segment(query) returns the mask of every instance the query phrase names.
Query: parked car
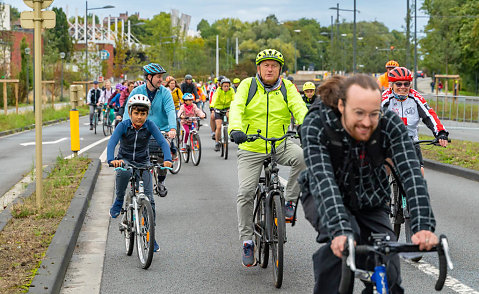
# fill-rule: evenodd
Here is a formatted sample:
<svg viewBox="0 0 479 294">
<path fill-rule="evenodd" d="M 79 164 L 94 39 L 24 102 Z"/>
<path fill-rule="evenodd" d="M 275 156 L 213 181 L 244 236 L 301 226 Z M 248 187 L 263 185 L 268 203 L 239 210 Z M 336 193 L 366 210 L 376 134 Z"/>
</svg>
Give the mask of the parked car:
<svg viewBox="0 0 479 294">
<path fill-rule="evenodd" d="M 416 77 L 419 77 L 424 78 L 425 76 L 423 71 L 417 71 L 416 73 Z"/>
</svg>

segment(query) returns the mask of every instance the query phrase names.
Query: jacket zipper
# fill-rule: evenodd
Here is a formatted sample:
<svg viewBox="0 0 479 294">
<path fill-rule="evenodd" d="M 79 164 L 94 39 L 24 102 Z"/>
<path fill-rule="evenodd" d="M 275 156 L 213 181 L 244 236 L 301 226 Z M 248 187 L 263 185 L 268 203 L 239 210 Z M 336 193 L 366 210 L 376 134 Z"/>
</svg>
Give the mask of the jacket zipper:
<svg viewBox="0 0 479 294">
<path fill-rule="evenodd" d="M 266 125 L 266 136 L 264 137 L 268 138 L 268 133 L 269 117 L 269 92 L 266 92 L 267 96 L 267 108 Z M 266 143 L 269 143 L 265 141 L 266 152 L 268 153 L 268 144 Z"/>
<path fill-rule="evenodd" d="M 135 135 L 134 147 L 133 154 L 133 161 L 135 161 L 136 145 L 138 133 L 138 130 L 135 130 L 136 134 Z"/>
</svg>

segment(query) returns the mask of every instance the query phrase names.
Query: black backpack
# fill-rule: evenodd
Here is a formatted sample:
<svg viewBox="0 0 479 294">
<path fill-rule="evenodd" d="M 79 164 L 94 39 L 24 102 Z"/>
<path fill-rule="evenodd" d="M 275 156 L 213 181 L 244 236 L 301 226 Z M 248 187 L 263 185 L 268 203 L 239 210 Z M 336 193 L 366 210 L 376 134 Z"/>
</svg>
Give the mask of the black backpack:
<svg viewBox="0 0 479 294">
<path fill-rule="evenodd" d="M 345 182 L 345 175 L 353 170 L 355 164 L 350 160 L 345 160 L 343 143 L 341 136 L 330 127 L 327 123 L 326 115 L 322 109 L 325 106 L 317 99 L 312 105 L 308 113 L 318 109 L 320 110 L 320 117 L 326 136 L 322 136 L 321 143 L 327 146 L 334 172 L 337 184 L 344 198 L 344 203 L 353 206 L 356 200 L 355 192 L 350 188 L 355 187 L 355 183 L 349 183 Z M 309 172 L 306 170 L 299 175 L 298 181 L 301 187 L 301 200 L 306 219 L 309 221 L 318 233 L 317 240 L 320 243 L 327 242 L 329 238 L 327 230 L 325 226 L 321 226 L 318 211 L 319 204 L 310 192 Z M 385 123 L 381 119 L 378 126 L 372 135 L 370 139 L 366 144 L 366 154 L 371 155 L 368 157 L 374 168 L 385 163 L 389 165 L 385 160 L 387 151 L 383 149 L 382 144 L 381 125 Z M 349 178 L 354 180 L 354 177 Z"/>
</svg>

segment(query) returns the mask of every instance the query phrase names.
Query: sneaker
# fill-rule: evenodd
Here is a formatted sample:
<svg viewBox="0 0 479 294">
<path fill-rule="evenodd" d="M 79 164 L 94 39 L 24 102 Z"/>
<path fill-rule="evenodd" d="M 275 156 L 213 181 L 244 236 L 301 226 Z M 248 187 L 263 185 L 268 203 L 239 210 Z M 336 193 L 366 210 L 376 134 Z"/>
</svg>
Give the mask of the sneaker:
<svg viewBox="0 0 479 294">
<path fill-rule="evenodd" d="M 243 244 L 242 253 L 242 262 L 243 266 L 248 267 L 254 266 L 256 262 L 254 255 L 254 245 L 255 244 L 246 242 Z"/>
<path fill-rule="evenodd" d="M 220 146 L 221 146 L 219 142 L 216 142 L 214 150 L 217 152 L 220 151 Z"/>
<path fill-rule="evenodd" d="M 215 140 L 215 133 L 213 132 L 211 136 L 212 140 Z"/>
<path fill-rule="evenodd" d="M 109 213 L 112 218 L 117 218 L 121 211 L 122 205 L 123 205 L 123 201 L 121 199 L 121 201 L 117 198 L 110 209 L 110 211 Z"/>
<path fill-rule="evenodd" d="M 156 239 L 154 242 L 154 252 L 159 252 L 160 250 L 159 244 L 156 242 Z"/>
<path fill-rule="evenodd" d="M 90 130 L 93 130 L 93 125 L 90 125 Z"/>
<path fill-rule="evenodd" d="M 294 216 L 295 206 L 296 206 L 294 202 L 292 201 L 287 201 L 285 204 L 285 219 L 290 221 L 292 220 Z"/>
<path fill-rule="evenodd" d="M 158 193 L 160 197 L 164 197 L 167 196 L 168 191 L 165 185 L 163 184 L 165 183 L 161 183 L 157 186 L 159 186 L 158 189 L 159 190 Z"/>
</svg>

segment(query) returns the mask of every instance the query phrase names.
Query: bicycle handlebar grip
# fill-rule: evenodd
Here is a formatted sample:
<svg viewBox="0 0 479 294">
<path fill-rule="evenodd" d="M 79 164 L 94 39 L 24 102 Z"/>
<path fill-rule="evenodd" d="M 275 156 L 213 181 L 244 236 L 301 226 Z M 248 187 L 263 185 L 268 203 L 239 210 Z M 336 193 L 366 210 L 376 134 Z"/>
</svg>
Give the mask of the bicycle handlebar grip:
<svg viewBox="0 0 479 294">
<path fill-rule="evenodd" d="M 441 291 L 444 285 L 447 275 L 447 262 L 444 250 L 443 241 L 444 239 L 447 243 L 447 239 L 445 235 L 440 235 L 439 240 L 437 247 L 438 256 L 439 260 L 439 276 L 435 286 L 435 290 L 437 291 Z"/>
</svg>

